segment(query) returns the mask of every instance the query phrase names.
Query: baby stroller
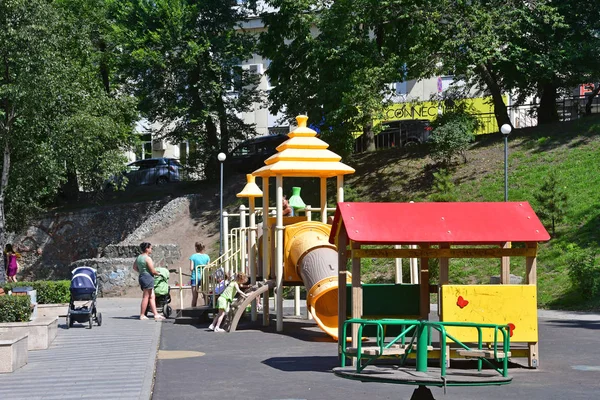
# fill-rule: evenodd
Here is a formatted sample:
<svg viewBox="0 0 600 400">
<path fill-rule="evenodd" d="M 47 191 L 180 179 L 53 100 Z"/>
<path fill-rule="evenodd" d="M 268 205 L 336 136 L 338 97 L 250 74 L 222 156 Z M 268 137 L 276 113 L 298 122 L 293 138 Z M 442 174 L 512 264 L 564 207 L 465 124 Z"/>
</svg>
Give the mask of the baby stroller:
<svg viewBox="0 0 600 400">
<path fill-rule="evenodd" d="M 171 301 L 170 290 L 170 286 L 168 282 L 169 276 L 170 271 L 165 268 L 157 268 L 158 275 L 154 277 L 154 284 L 155 300 L 157 311 L 162 307 L 162 313 L 166 319 L 172 314 L 172 308 L 168 305 Z M 146 314 L 151 311 L 149 305 L 146 310 Z"/>
<path fill-rule="evenodd" d="M 68 312 L 66 318 L 66 325 L 67 329 L 73 326 L 74 322 L 83 323 L 89 323 L 90 330 L 94 321 L 101 327 L 102 321 L 102 314 L 98 313 L 96 308 L 97 288 L 96 270 L 89 267 L 78 267 L 72 271 L 72 276 L 70 288 L 70 300 Z M 84 305 L 77 307 L 75 305 L 75 301 L 87 301 Z"/>
</svg>

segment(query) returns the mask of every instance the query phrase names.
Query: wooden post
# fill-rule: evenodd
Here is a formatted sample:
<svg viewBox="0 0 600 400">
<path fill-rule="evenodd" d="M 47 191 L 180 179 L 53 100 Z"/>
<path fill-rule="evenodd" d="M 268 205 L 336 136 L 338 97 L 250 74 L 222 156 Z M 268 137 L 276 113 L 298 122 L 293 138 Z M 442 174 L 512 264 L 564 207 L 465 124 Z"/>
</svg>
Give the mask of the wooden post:
<svg viewBox="0 0 600 400">
<path fill-rule="evenodd" d="M 344 180 L 344 176 L 342 175 L 338 175 L 337 178 L 337 202 L 339 203 L 344 201 L 344 190 L 343 186 Z"/>
<path fill-rule="evenodd" d="M 501 257 L 501 276 L 500 278 L 501 284 L 510 284 L 510 257 Z M 502 248 L 511 248 L 511 242 L 504 242 Z"/>
<path fill-rule="evenodd" d="M 363 296 L 361 280 L 361 259 L 352 256 L 352 306 L 351 318 L 361 318 L 363 309 Z M 357 347 L 359 338 L 358 337 L 358 325 L 354 324 L 352 328 L 352 347 Z M 351 250 L 360 249 L 360 244 L 351 241 Z"/>
<path fill-rule="evenodd" d="M 425 258 L 421 258 L 419 279 L 420 285 L 420 310 L 422 319 L 428 319 L 430 308 L 429 281 L 429 271 L 428 258 L 423 257 Z M 427 249 L 431 246 L 428 244 L 422 244 L 420 248 Z"/>
<path fill-rule="evenodd" d="M 262 250 L 263 254 L 262 259 L 262 275 L 264 279 L 268 279 L 268 273 L 270 266 L 269 230 L 268 222 L 269 214 L 269 178 L 265 176 L 262 178 L 263 204 L 263 212 L 262 216 L 263 224 L 263 233 L 262 238 L 263 242 L 263 246 Z M 263 295 L 263 326 L 269 326 L 269 291 L 266 291 Z"/>
<path fill-rule="evenodd" d="M 526 284 L 533 285 L 537 284 L 537 260 L 536 256 L 527 256 L 526 259 Z M 537 342 L 529 342 L 528 345 L 529 352 L 528 359 L 529 367 L 539 368 L 539 346 Z M 534 248 L 537 255 L 537 249 L 538 245 L 537 242 L 530 242 L 525 244 L 529 248 Z"/>
<path fill-rule="evenodd" d="M 439 258 L 439 269 L 438 302 L 438 315 L 441 321 L 443 321 L 442 309 L 443 303 L 442 292 L 443 286 L 449 283 L 449 258 Z M 446 348 L 440 350 L 445 352 L 446 356 L 446 367 L 449 367 L 450 359 L 449 355 L 450 353 L 450 346 L 446 344 Z M 450 243 L 442 243 L 439 245 L 440 249 L 450 249 Z M 440 360 L 441 363 L 441 357 Z"/>
<path fill-rule="evenodd" d="M 402 284 L 403 282 L 402 269 L 402 258 L 396 258 L 395 261 L 395 283 L 398 284 Z M 396 250 L 397 249 L 401 249 L 402 245 L 395 245 Z"/>
<path fill-rule="evenodd" d="M 257 272 L 256 269 L 256 222 L 255 199 L 254 197 L 249 197 L 249 234 L 248 249 L 249 267 L 251 280 L 251 284 L 253 287 L 256 283 Z M 257 304 L 256 300 L 253 300 L 251 308 L 251 321 L 257 321 Z"/>
<path fill-rule="evenodd" d="M 321 214 L 321 222 L 323 223 L 327 223 L 327 184 L 326 179 L 327 178 L 324 177 L 320 178 L 320 192 Z"/>
<path fill-rule="evenodd" d="M 280 175 L 276 175 L 276 214 L 275 237 L 275 257 L 276 287 L 275 295 L 276 301 L 276 317 L 277 315 L 276 328 L 277 332 L 283 332 L 283 286 L 282 284 L 283 278 L 283 208 L 282 204 L 283 200 L 283 177 Z"/>
<path fill-rule="evenodd" d="M 338 261 L 338 357 L 341 357 L 343 346 L 346 346 L 346 339 L 343 335 L 343 325 L 346 319 L 347 311 L 347 291 L 346 287 L 347 277 L 347 256 L 346 252 L 348 244 L 348 237 L 344 225 L 342 224 L 340 231 L 337 237 Z"/>
</svg>

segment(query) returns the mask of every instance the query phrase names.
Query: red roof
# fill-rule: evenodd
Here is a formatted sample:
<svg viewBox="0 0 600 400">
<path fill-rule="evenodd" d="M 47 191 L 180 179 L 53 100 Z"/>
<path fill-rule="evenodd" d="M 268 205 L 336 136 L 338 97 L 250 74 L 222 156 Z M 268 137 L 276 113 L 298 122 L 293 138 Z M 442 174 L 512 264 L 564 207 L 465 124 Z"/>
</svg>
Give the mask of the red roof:
<svg viewBox="0 0 600 400">
<path fill-rule="evenodd" d="M 414 244 L 429 243 L 480 244 L 496 244 L 504 242 L 541 242 L 549 240 L 550 236 L 531 207 L 528 202 L 479 202 L 457 203 L 364 203 L 344 202 L 338 204 L 336 211 L 330 238 L 330 242 L 334 244 L 342 223 L 344 225 L 350 240 L 364 244 Z"/>
</svg>

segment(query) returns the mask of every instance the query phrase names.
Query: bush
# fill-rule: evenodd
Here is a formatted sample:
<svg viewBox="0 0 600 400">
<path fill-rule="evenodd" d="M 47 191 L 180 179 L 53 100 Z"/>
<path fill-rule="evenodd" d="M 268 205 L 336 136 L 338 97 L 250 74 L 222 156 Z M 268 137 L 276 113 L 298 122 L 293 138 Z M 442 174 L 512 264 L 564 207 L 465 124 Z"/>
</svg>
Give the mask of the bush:
<svg viewBox="0 0 600 400">
<path fill-rule="evenodd" d="M 562 189 L 558 180 L 556 170 L 550 169 L 539 190 L 533 194 L 540 207 L 535 211 L 545 223 L 550 226 L 553 237 L 555 234 L 555 225 L 561 222 L 565 216 L 568 205 L 567 201 L 568 199 L 567 193 Z"/>
<path fill-rule="evenodd" d="M 433 173 L 434 180 L 432 188 L 433 192 L 430 196 L 430 200 L 436 202 L 450 202 L 457 201 L 457 195 L 455 186 L 452 181 L 452 177 L 448 170 L 444 169 L 441 169 L 437 172 Z"/>
<path fill-rule="evenodd" d="M 464 154 L 470 144 L 474 139 L 478 123 L 477 119 L 462 108 L 447 112 L 438 118 L 432 123 L 433 132 L 431 137 L 432 145 L 431 157 L 436 161 L 441 163 L 446 166 L 451 165 L 453 158 L 461 154 L 466 163 L 466 158 Z"/>
<path fill-rule="evenodd" d="M 5 295 L 0 297 L 0 323 L 5 322 L 29 322 L 32 312 L 30 296 L 11 296 Z"/>
<path fill-rule="evenodd" d="M 31 286 L 36 292 L 38 304 L 53 304 L 68 303 L 70 300 L 70 281 L 66 280 L 60 281 L 42 281 L 24 282 L 8 283 L 3 286 L 6 293 L 14 287 Z"/>
<path fill-rule="evenodd" d="M 596 262 L 596 251 L 589 249 L 583 249 L 575 244 L 570 244 L 566 245 L 567 255 L 566 259 L 569 270 L 569 277 L 573 286 L 585 297 L 591 296 L 594 297 L 600 293 L 600 266 Z"/>
</svg>

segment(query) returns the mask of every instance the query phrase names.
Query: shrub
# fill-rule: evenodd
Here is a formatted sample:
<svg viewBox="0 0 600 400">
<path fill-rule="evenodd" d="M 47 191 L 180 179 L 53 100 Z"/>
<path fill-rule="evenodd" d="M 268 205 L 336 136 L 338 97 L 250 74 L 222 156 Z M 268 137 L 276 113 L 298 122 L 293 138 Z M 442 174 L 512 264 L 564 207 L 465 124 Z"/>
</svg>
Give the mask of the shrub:
<svg viewBox="0 0 600 400">
<path fill-rule="evenodd" d="M 430 199 L 435 202 L 450 202 L 457 201 L 457 195 L 455 186 L 452 181 L 452 177 L 448 170 L 444 169 L 441 169 L 437 172 L 433 173 L 434 180 L 432 188 L 433 192 L 430 196 Z"/>
<path fill-rule="evenodd" d="M 60 281 L 42 281 L 24 282 L 8 283 L 3 286 L 6 293 L 14 287 L 31 286 L 36 292 L 38 304 L 53 304 L 68 303 L 70 299 L 70 281 L 66 280 Z"/>
<path fill-rule="evenodd" d="M 30 296 L 11 296 L 5 295 L 0 297 L 0 323 L 5 322 L 29 322 L 32 313 Z"/>
<path fill-rule="evenodd" d="M 555 234 L 555 225 L 563 220 L 568 205 L 567 201 L 568 197 L 565 191 L 560 187 L 555 169 L 551 169 L 542 184 L 538 191 L 534 193 L 534 197 L 540 206 L 536 211 L 540 217 L 545 223 L 550 225 L 553 237 Z"/>
<path fill-rule="evenodd" d="M 452 159 L 461 154 L 466 163 L 466 157 L 464 154 L 469 145 L 474 139 L 478 123 L 476 118 L 463 109 L 458 108 L 454 110 L 447 112 L 438 118 L 432 123 L 433 133 L 431 137 L 432 145 L 431 157 L 436 161 L 448 166 L 452 164 Z"/>
<path fill-rule="evenodd" d="M 596 262 L 596 252 L 591 249 L 583 249 L 575 244 L 569 244 L 566 246 L 567 254 L 566 261 L 569 269 L 568 273 L 572 284 L 576 289 L 586 297 L 591 296 L 595 296 L 600 293 L 600 266 Z"/>
</svg>

